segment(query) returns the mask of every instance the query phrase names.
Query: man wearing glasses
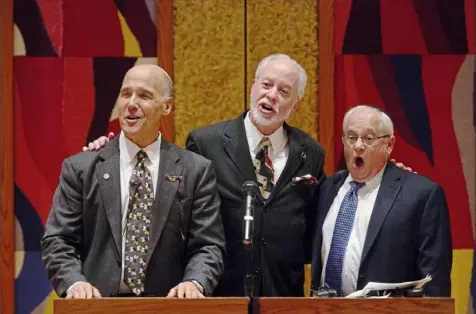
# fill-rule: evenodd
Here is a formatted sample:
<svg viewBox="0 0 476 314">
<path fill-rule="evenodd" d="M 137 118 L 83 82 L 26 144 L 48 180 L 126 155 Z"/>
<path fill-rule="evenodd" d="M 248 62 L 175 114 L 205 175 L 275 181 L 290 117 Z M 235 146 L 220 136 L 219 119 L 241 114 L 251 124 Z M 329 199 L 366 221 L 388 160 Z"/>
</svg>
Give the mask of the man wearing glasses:
<svg viewBox="0 0 476 314">
<path fill-rule="evenodd" d="M 314 238 L 314 251 L 312 265 L 312 289 L 317 290 L 324 285 L 336 290 L 338 296 L 344 296 L 361 289 L 369 282 L 384 282 L 393 283 L 419 280 L 430 274 L 433 280 L 425 285 L 425 296 L 450 296 L 451 290 L 450 276 L 452 264 L 452 248 L 449 216 L 445 195 L 441 186 L 425 177 L 396 167 L 388 160 L 395 144 L 392 120 L 378 108 L 362 105 L 353 108 L 346 113 L 343 122 L 343 141 L 346 164 L 347 168 L 326 179 L 321 188 L 318 206 L 317 228 Z"/>
</svg>

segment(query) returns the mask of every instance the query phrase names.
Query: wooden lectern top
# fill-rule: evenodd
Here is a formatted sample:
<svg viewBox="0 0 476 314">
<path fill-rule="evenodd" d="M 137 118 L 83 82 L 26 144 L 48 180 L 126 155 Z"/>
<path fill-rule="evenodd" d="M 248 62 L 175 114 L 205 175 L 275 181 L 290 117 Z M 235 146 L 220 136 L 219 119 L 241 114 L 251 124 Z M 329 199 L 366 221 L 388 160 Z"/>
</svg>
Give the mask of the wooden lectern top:
<svg viewBox="0 0 476 314">
<path fill-rule="evenodd" d="M 215 298 L 193 299 L 144 298 L 103 298 L 101 299 L 84 299 L 80 300 L 64 299 L 58 299 L 54 300 L 54 314 L 89 314 L 94 313 L 109 314 L 156 313 L 166 314 L 171 313 L 208 313 L 213 314 L 217 313 L 236 314 L 248 314 L 248 298 Z"/>
<path fill-rule="evenodd" d="M 254 300 L 253 309 L 254 314 L 312 314 L 372 314 L 376 313 L 383 314 L 450 314 L 454 314 L 455 310 L 454 299 L 448 298 L 398 298 L 376 299 L 358 299 L 336 298 L 259 298 Z"/>
</svg>

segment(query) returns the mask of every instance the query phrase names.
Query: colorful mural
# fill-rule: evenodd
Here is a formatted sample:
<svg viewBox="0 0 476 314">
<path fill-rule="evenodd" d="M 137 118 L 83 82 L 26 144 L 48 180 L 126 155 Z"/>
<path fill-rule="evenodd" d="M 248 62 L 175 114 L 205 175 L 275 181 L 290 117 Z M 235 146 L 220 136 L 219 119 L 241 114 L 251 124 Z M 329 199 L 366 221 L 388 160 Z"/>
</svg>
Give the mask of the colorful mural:
<svg viewBox="0 0 476 314">
<path fill-rule="evenodd" d="M 15 308 L 17 314 L 42 313 L 52 313 L 52 301 L 56 296 L 48 280 L 41 260 L 40 241 L 44 231 L 44 224 L 50 209 L 53 192 L 57 185 L 62 161 L 66 156 L 79 152 L 82 146 L 90 140 L 111 131 L 118 132 L 117 114 L 114 109 L 117 96 L 125 72 L 136 63 L 157 63 L 156 0 L 75 0 L 61 1 L 39 0 L 14 0 L 15 42 L 14 75 L 15 137 L 15 199 L 16 237 Z"/>
<path fill-rule="evenodd" d="M 469 291 L 473 261 L 475 213 L 475 174 L 476 150 L 475 145 L 476 83 L 475 2 L 471 0 L 439 1 L 412 1 L 345 0 L 336 2 L 335 60 L 335 103 L 336 113 L 335 130 L 336 164 L 342 165 L 341 125 L 344 112 L 355 104 L 372 104 L 385 110 L 395 122 L 396 146 L 392 157 L 439 183 L 443 186 L 449 204 L 453 244 L 452 296 L 456 298 L 456 313 L 472 313 Z"/>
<path fill-rule="evenodd" d="M 457 313 L 471 313 L 470 286 L 474 247 L 475 203 L 476 39 L 475 4 L 473 0 L 395 1 L 363 0 L 335 0 L 335 123 L 336 165 L 341 157 L 340 127 L 343 111 L 358 103 L 373 104 L 386 110 L 395 121 L 397 142 L 393 157 L 441 184 L 445 190 L 450 207 L 454 251 L 453 294 L 457 301 Z M 111 130 L 118 133 L 115 99 L 125 71 L 136 63 L 157 63 L 158 30 L 157 0 L 14 0 L 15 55 L 14 60 L 15 136 L 16 294 L 16 314 L 52 313 L 52 300 L 56 297 L 47 278 L 41 261 L 39 243 L 57 183 L 62 160 L 67 156 L 78 152 L 85 143 Z M 181 144 L 190 128 L 222 119 L 224 114 L 234 116 L 245 108 L 249 84 L 257 61 L 268 54 L 278 51 L 291 54 L 311 72 L 316 68 L 317 24 L 316 1 L 278 1 L 280 8 L 270 12 L 267 0 L 234 1 L 229 6 L 222 0 L 212 0 L 202 2 L 174 1 L 177 38 L 174 49 L 174 61 L 178 64 L 176 74 L 176 100 L 184 105 L 175 112 L 179 121 L 177 141 Z M 303 111 L 295 113 L 292 123 L 315 135 L 318 128 L 311 119 L 317 120 L 319 104 L 313 105 L 318 89 L 316 73 L 312 73 Z M 211 92 L 203 83 L 188 79 L 191 73 L 208 77 L 204 80 L 213 86 L 219 77 L 222 87 Z M 202 121 L 190 119 L 190 115 L 201 110 L 210 114 Z M 282 23 L 262 24 L 273 20 L 274 15 L 280 15 Z M 293 24 L 296 16 L 308 16 L 308 20 Z M 230 35 L 217 31 L 228 24 Z M 189 47 L 193 44 L 202 48 L 195 51 Z M 299 121 L 312 121 L 300 126 Z M 476 295 L 475 281 L 472 295 Z M 222 62 L 227 69 L 218 66 Z"/>
</svg>

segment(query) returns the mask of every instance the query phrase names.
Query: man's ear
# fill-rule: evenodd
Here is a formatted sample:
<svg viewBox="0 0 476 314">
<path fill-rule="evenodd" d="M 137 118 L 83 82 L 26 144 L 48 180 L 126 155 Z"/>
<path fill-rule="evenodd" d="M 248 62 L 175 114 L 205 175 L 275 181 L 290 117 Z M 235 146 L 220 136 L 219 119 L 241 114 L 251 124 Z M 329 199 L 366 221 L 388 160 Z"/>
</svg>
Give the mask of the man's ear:
<svg viewBox="0 0 476 314">
<path fill-rule="evenodd" d="M 252 90 L 254 85 L 256 81 L 256 78 L 254 78 L 250 87 L 250 93 L 251 91 Z"/>
<path fill-rule="evenodd" d="M 391 135 L 389 139 L 387 145 L 387 150 L 389 156 L 393 150 L 395 142 L 395 136 Z"/>
<path fill-rule="evenodd" d="M 295 100 L 297 101 L 292 105 L 292 112 L 294 112 L 297 108 L 297 106 L 299 102 L 299 100 Z"/>
<path fill-rule="evenodd" d="M 168 97 L 166 101 L 163 104 L 163 110 L 162 108 L 163 113 L 161 114 L 165 115 L 169 115 L 172 110 L 173 103 L 173 99 L 172 97 Z"/>
</svg>

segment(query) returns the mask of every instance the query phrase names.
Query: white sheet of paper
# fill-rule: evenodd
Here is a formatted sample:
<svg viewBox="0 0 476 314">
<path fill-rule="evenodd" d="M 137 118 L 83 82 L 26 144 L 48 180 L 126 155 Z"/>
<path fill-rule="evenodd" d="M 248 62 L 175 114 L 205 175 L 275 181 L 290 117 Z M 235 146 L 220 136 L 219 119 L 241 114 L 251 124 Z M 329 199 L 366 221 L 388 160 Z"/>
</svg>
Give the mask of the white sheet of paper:
<svg viewBox="0 0 476 314">
<path fill-rule="evenodd" d="M 348 298 L 352 298 L 365 297 L 369 291 L 374 290 L 388 290 L 410 288 L 419 288 L 424 286 L 428 282 L 432 280 L 431 276 L 427 275 L 426 277 L 420 280 L 408 282 L 396 283 L 387 283 L 369 282 L 362 290 L 356 291 L 345 297 Z"/>
</svg>

